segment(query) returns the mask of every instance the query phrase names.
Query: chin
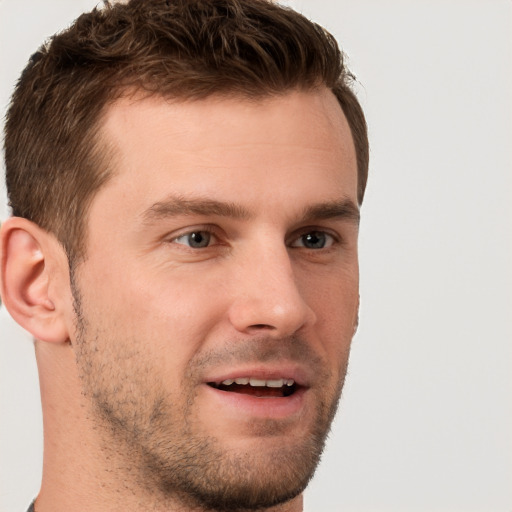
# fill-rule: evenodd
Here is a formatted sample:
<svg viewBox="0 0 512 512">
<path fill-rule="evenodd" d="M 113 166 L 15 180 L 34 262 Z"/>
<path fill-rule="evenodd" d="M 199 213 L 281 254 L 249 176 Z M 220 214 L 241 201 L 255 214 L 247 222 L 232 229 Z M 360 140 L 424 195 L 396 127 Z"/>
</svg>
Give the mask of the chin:
<svg viewBox="0 0 512 512">
<path fill-rule="evenodd" d="M 259 510 L 288 502 L 302 493 L 311 479 L 319 462 L 327 434 L 314 432 L 301 440 L 289 440 L 283 435 L 264 440 L 254 440 L 244 444 L 239 442 L 237 448 L 221 448 L 218 441 L 211 439 L 204 441 L 200 454 L 193 460 L 187 460 L 186 467 L 182 466 L 178 472 L 161 461 L 159 467 L 153 466 L 159 476 L 161 490 L 170 497 L 179 495 L 182 501 L 190 505 L 202 507 L 214 511 L 230 512 L 248 510 Z"/>
</svg>

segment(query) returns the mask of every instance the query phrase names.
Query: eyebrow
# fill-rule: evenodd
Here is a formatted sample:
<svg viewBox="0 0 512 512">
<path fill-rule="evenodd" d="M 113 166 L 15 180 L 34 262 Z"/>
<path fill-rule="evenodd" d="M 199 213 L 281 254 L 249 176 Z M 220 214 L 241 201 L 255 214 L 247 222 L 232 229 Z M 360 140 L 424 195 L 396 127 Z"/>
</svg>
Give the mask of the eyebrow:
<svg viewBox="0 0 512 512">
<path fill-rule="evenodd" d="M 313 219 L 317 220 L 338 219 L 345 219 L 353 222 L 359 225 L 360 217 L 360 212 L 358 207 L 351 199 L 346 198 L 339 201 L 330 201 L 310 206 L 305 208 L 302 214 L 302 221 L 304 222 Z"/>
<path fill-rule="evenodd" d="M 217 216 L 228 217 L 240 220 L 246 220 L 252 216 L 249 211 L 240 205 L 230 202 L 224 202 L 202 198 L 186 199 L 179 196 L 172 196 L 164 200 L 155 203 L 143 213 L 143 220 L 149 222 L 156 220 L 175 216 L 184 215 Z"/>
<path fill-rule="evenodd" d="M 142 213 L 142 217 L 145 223 L 149 223 L 153 221 L 170 217 L 191 215 L 228 217 L 238 220 L 248 220 L 255 215 L 241 205 L 231 202 L 225 202 L 203 198 L 197 198 L 187 199 L 180 196 L 170 196 L 164 200 L 155 203 Z M 351 199 L 343 199 L 311 205 L 305 208 L 302 212 L 299 222 L 306 222 L 312 220 L 323 220 L 336 218 L 349 220 L 358 224 L 360 218 L 359 209 Z"/>
</svg>

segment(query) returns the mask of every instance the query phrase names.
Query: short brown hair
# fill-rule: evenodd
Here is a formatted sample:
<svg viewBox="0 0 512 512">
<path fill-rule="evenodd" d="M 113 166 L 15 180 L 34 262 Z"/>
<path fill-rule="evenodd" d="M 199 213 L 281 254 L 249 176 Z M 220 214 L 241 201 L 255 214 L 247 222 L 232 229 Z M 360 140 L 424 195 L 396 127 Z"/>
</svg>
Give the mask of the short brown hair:
<svg viewBox="0 0 512 512">
<path fill-rule="evenodd" d="M 105 107 L 130 89 L 181 99 L 197 99 L 219 94 L 256 98 L 283 93 L 292 89 L 310 90 L 323 84 L 334 92 L 350 125 L 356 150 L 358 170 L 358 201 L 362 203 L 368 172 L 368 140 L 364 114 L 351 88 L 353 78 L 344 65 L 343 56 L 331 34 L 295 11 L 266 0 L 132 0 L 127 3 L 106 4 L 103 8 L 81 15 L 69 29 L 54 36 L 32 56 L 17 85 L 7 115 L 5 133 L 6 182 L 13 215 L 27 218 L 56 235 L 72 261 L 85 252 L 85 220 L 89 203 L 110 174 L 105 158 L 104 144 L 95 136 Z"/>
</svg>

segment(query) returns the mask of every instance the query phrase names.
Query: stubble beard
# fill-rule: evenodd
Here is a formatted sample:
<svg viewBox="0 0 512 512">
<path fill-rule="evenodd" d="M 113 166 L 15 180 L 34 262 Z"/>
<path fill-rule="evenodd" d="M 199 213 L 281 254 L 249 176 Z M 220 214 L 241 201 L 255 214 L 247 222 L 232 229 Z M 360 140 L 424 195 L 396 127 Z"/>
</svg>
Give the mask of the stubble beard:
<svg viewBox="0 0 512 512">
<path fill-rule="evenodd" d="M 287 355 L 315 365 L 318 371 L 326 376 L 326 370 L 306 342 L 298 338 L 286 342 L 256 343 L 222 353 L 202 354 L 200 358 L 191 361 L 182 389 L 186 399 L 174 405 L 163 383 L 155 392 L 155 381 L 159 376 L 140 352 L 124 353 L 122 340 L 110 340 L 101 344 L 101 332 L 93 332 L 84 314 L 77 285 L 71 279 L 76 317 L 76 359 L 85 397 L 89 400 L 94 427 L 103 433 L 105 457 L 112 459 L 112 450 L 116 452 L 117 470 L 125 471 L 147 498 L 162 503 L 179 502 L 192 510 L 235 512 L 263 510 L 286 502 L 296 497 L 306 488 L 318 465 L 332 421 L 336 412 L 346 372 L 346 359 L 340 371 L 340 377 L 332 389 L 327 389 L 316 405 L 315 418 L 308 433 L 292 443 L 264 452 L 258 451 L 240 453 L 226 450 L 218 438 L 195 429 L 194 416 L 195 385 L 192 376 L 200 369 L 216 360 L 269 360 Z M 259 435 L 270 439 L 284 427 L 278 420 L 267 420 L 258 424 Z"/>
</svg>

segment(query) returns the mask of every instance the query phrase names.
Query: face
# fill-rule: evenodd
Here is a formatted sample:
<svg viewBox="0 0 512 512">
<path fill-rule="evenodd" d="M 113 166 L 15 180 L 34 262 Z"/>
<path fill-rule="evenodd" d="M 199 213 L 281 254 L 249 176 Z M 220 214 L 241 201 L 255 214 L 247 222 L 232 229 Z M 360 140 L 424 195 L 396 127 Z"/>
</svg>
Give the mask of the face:
<svg viewBox="0 0 512 512">
<path fill-rule="evenodd" d="M 146 490 L 188 503 L 221 510 L 249 509 L 284 502 L 301 493 L 316 467 L 341 391 L 358 310 L 357 207 L 357 177 L 355 153 L 347 122 L 334 96 L 327 89 L 314 92 L 293 93 L 254 102 L 239 99 L 213 98 L 188 102 L 167 102 L 162 99 L 124 99 L 108 109 L 101 135 L 112 146 L 114 175 L 93 199 L 88 220 L 87 258 L 72 272 L 77 326 L 73 341 L 85 397 L 89 400 L 94 427 L 115 450 Z"/>
</svg>

